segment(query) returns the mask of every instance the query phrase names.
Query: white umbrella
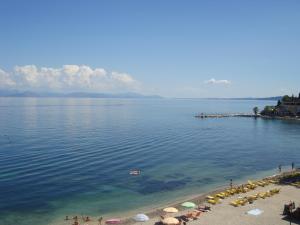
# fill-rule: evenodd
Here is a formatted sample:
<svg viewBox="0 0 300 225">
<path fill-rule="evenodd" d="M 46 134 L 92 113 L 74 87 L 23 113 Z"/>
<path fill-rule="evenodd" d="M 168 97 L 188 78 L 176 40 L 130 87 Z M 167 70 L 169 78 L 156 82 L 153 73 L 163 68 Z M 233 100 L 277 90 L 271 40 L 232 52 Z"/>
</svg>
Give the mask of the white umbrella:
<svg viewBox="0 0 300 225">
<path fill-rule="evenodd" d="M 143 214 L 138 214 L 134 216 L 133 219 L 138 222 L 144 222 L 149 220 L 149 217 L 147 215 Z"/>
</svg>

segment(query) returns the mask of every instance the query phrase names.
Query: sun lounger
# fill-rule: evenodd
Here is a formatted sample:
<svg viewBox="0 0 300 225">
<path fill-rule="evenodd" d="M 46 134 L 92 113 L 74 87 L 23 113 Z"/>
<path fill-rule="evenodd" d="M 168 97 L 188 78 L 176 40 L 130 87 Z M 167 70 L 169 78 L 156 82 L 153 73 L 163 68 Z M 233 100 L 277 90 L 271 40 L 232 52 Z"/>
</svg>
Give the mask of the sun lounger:
<svg viewBox="0 0 300 225">
<path fill-rule="evenodd" d="M 217 200 L 213 199 L 209 199 L 207 202 L 214 205 L 217 204 Z"/>
<path fill-rule="evenodd" d="M 259 193 L 259 197 L 263 199 L 267 198 L 266 197 L 265 193 Z"/>
<path fill-rule="evenodd" d="M 257 200 L 258 199 L 258 195 L 250 195 L 250 196 L 253 200 Z"/>
<path fill-rule="evenodd" d="M 184 221 L 184 222 L 188 222 L 189 221 L 188 217 L 187 217 L 184 215 L 183 215 L 179 217 L 181 218 L 180 219 Z"/>
<path fill-rule="evenodd" d="M 215 195 L 217 196 L 216 197 L 224 199 L 225 197 L 225 195 L 220 193 L 219 193 Z"/>
<path fill-rule="evenodd" d="M 209 195 L 210 196 L 206 196 L 206 199 L 214 199 L 214 197 Z"/>
<path fill-rule="evenodd" d="M 242 200 L 238 200 L 240 205 L 242 205 L 242 206 L 246 204 L 247 202 L 247 200 L 243 199 Z"/>
<path fill-rule="evenodd" d="M 197 210 L 198 210 L 202 212 L 206 212 L 211 210 L 211 207 L 207 206 L 198 206 Z"/>
<path fill-rule="evenodd" d="M 265 194 L 266 197 L 271 197 L 271 195 L 269 191 L 266 191 Z"/>
<path fill-rule="evenodd" d="M 239 206 L 239 202 L 235 200 L 235 201 L 230 202 L 230 206 L 231 205 L 235 207 L 238 207 Z"/>
</svg>

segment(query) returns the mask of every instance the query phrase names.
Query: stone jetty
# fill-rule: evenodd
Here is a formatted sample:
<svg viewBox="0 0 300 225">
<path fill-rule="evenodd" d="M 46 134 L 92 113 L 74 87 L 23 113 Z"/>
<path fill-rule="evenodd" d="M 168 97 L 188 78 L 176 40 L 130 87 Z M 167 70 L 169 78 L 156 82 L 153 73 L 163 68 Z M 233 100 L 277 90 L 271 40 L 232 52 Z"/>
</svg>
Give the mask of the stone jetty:
<svg viewBox="0 0 300 225">
<path fill-rule="evenodd" d="M 216 118 L 233 117 L 254 117 L 252 118 L 260 117 L 260 114 L 254 115 L 256 114 L 242 113 L 236 113 L 220 114 L 209 114 L 201 113 L 194 116 L 197 118 Z"/>
</svg>

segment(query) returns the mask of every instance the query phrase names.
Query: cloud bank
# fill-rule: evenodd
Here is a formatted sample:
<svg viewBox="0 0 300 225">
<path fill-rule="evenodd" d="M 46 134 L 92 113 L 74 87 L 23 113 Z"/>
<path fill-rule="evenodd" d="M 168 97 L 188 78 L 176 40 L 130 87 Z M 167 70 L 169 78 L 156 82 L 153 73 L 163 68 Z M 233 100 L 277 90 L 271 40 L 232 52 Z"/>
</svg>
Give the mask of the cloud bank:
<svg viewBox="0 0 300 225">
<path fill-rule="evenodd" d="M 64 65 L 60 68 L 42 67 L 38 67 L 34 65 L 27 65 L 23 66 L 15 66 L 14 71 L 8 72 L 0 69 L 0 88 L 3 89 L 36 90 L 43 91 L 82 91 L 105 92 L 112 92 L 135 91 L 139 90 L 140 83 L 134 79 L 131 75 L 114 71 L 108 72 L 102 68 L 96 68 L 94 69 L 85 65 Z"/>
<path fill-rule="evenodd" d="M 213 85 L 217 84 L 230 85 L 231 83 L 231 81 L 227 80 L 217 80 L 214 78 L 212 78 L 203 82 L 206 84 L 213 84 Z"/>
</svg>

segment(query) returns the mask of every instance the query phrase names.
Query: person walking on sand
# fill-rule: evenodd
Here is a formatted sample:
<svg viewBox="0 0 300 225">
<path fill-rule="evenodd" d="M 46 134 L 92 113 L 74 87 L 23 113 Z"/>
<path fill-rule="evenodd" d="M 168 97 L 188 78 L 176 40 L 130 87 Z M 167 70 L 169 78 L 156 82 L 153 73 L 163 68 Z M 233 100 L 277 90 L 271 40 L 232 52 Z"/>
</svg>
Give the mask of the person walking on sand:
<svg viewBox="0 0 300 225">
<path fill-rule="evenodd" d="M 281 172 L 281 168 L 282 170 L 281 165 L 278 166 L 279 172 L 280 174 Z"/>
<path fill-rule="evenodd" d="M 98 220 L 98 225 L 101 225 L 103 218 L 104 217 L 100 217 Z"/>
</svg>

